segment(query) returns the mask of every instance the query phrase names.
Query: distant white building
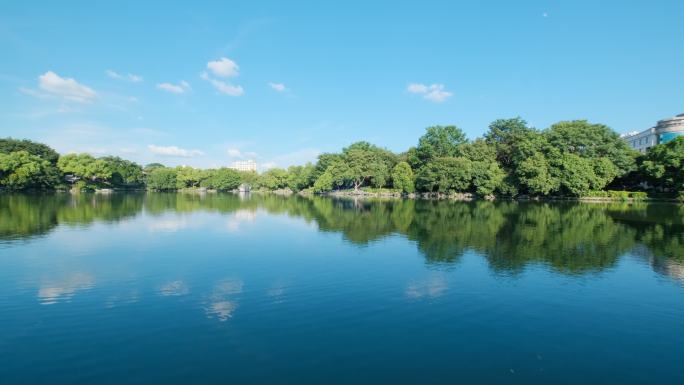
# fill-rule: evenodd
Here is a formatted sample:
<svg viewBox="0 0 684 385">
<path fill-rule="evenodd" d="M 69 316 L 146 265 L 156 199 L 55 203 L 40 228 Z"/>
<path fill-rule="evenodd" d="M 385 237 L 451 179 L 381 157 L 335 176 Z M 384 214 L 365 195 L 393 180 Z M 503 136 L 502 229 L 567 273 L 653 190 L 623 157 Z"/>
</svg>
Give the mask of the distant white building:
<svg viewBox="0 0 684 385">
<path fill-rule="evenodd" d="M 257 170 L 257 163 L 253 160 L 246 160 L 244 161 L 236 161 L 229 167 L 238 171 L 247 171 L 256 172 Z"/>
<path fill-rule="evenodd" d="M 655 126 L 640 132 L 633 132 L 621 135 L 621 138 L 627 142 L 631 147 L 641 152 L 645 152 L 650 148 L 656 145 L 666 143 L 678 136 L 684 135 L 684 114 L 681 114 L 674 117 L 658 121 Z"/>
</svg>

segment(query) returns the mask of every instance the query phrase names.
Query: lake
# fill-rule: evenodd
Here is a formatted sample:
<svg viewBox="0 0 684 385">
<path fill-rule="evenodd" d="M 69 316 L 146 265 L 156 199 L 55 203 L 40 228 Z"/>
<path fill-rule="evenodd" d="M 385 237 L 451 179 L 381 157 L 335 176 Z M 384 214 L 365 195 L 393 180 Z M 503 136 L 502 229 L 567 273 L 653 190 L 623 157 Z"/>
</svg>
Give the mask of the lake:
<svg viewBox="0 0 684 385">
<path fill-rule="evenodd" d="M 684 378 L 684 206 L 675 204 L 463 202 L 406 200 L 366 200 L 223 194 L 116 193 L 112 194 L 0 195 L 0 384 L 446 384 L 683 384 Z"/>
</svg>

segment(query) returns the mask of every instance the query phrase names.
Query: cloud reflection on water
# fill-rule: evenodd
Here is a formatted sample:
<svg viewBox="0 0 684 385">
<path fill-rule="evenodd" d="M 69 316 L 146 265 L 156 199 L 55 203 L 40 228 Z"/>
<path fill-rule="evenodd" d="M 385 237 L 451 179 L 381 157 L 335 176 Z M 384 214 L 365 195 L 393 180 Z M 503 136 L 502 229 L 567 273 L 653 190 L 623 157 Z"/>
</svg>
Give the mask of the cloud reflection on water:
<svg viewBox="0 0 684 385">
<path fill-rule="evenodd" d="M 180 296 L 185 295 L 189 293 L 189 288 L 186 283 L 180 280 L 176 280 L 162 285 L 158 290 L 159 295 L 164 296 Z"/>
<path fill-rule="evenodd" d="M 205 312 L 208 318 L 215 318 L 222 322 L 226 321 L 233 316 L 234 311 L 238 308 L 238 302 L 232 297 L 243 292 L 243 282 L 239 279 L 226 279 L 221 281 L 220 281 L 215 285 L 207 307 L 205 307 Z"/>
<path fill-rule="evenodd" d="M 42 305 L 50 305 L 55 304 L 61 301 L 70 301 L 77 292 L 90 289 L 94 286 L 95 280 L 92 275 L 84 273 L 75 273 L 63 281 L 44 285 L 39 288 L 38 295 L 38 299 Z"/>
<path fill-rule="evenodd" d="M 437 298 L 443 295 L 449 287 L 445 279 L 442 275 L 434 275 L 425 279 L 416 281 L 410 281 L 405 291 L 406 298 L 414 299 L 431 298 L 429 299 Z"/>
</svg>

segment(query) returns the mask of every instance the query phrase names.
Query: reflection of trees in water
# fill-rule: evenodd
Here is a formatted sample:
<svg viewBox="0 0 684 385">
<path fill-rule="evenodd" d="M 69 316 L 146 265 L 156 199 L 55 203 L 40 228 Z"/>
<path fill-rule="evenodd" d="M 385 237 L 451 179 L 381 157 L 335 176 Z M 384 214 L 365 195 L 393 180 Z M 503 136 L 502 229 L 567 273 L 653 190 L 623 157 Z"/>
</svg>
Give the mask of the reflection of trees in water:
<svg viewBox="0 0 684 385">
<path fill-rule="evenodd" d="M 110 195 L 94 194 L 0 194 L 0 239 L 17 239 L 45 234 L 59 224 L 77 225 L 88 224 L 98 220 L 107 222 L 116 221 L 135 216 L 141 211 L 143 203 L 143 194 L 114 194 Z"/>
<path fill-rule="evenodd" d="M 188 212 L 201 211 L 225 214 L 239 212 L 255 213 L 257 209 L 315 222 L 320 231 L 339 232 L 351 243 L 362 245 L 392 234 L 400 234 L 415 242 L 428 263 L 454 263 L 469 250 L 482 254 L 494 271 L 518 272 L 531 263 L 543 263 L 560 272 L 571 274 L 599 271 L 614 266 L 621 255 L 645 247 L 653 268 L 664 273 L 680 271 L 684 257 L 684 206 L 660 204 L 591 204 L 569 203 L 463 202 L 415 200 L 389 200 L 375 199 L 363 200 L 253 194 L 245 200 L 231 194 L 140 193 L 136 194 L 79 194 L 26 195 L 10 194 L 0 195 L 0 239 L 15 239 L 46 233 L 59 224 L 87 224 L 97 221 L 117 221 L 134 216 L 143 211 L 154 216 L 169 212 Z"/>
</svg>

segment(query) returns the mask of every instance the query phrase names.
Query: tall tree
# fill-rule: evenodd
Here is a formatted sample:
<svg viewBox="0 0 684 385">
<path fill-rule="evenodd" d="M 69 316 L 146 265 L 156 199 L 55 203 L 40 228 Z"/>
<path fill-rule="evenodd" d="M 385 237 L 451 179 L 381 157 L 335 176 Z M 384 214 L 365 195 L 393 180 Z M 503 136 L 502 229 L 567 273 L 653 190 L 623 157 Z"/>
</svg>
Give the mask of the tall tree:
<svg viewBox="0 0 684 385">
<path fill-rule="evenodd" d="M 293 191 L 297 192 L 309 187 L 313 185 L 314 181 L 313 177 L 315 169 L 311 163 L 308 163 L 303 166 L 290 166 L 287 171 L 288 173 L 287 186 Z"/>
<path fill-rule="evenodd" d="M 199 187 L 202 181 L 208 177 L 206 170 L 197 169 L 189 166 L 179 166 L 175 168 L 176 174 L 176 180 L 177 188 L 190 188 Z"/>
<path fill-rule="evenodd" d="M 239 172 L 233 169 L 227 168 L 218 168 L 220 169 L 209 170 L 209 174 L 207 178 L 203 180 L 202 185 L 206 187 L 222 191 L 230 191 L 238 188 L 243 181 Z"/>
<path fill-rule="evenodd" d="M 558 122 L 543 132 L 550 146 L 563 153 L 575 154 L 583 158 L 592 160 L 600 158 L 607 158 L 615 165 L 619 176 L 634 170 L 636 165 L 635 160 L 638 153 L 630 148 L 626 142 L 620 138 L 618 134 L 608 127 L 602 124 L 592 124 L 584 120 Z"/>
<path fill-rule="evenodd" d="M 649 184 L 658 188 L 678 192 L 684 192 L 684 137 L 678 137 L 667 143 L 655 146 L 648 151 L 641 166 L 641 170 L 648 179 Z"/>
<path fill-rule="evenodd" d="M 447 157 L 443 158 L 438 158 L 428 163 L 419 169 L 416 175 L 416 187 L 421 191 L 446 193 L 452 191 L 462 192 L 470 189 L 472 178 L 472 161 L 464 157 Z"/>
<path fill-rule="evenodd" d="M 8 154 L 12 152 L 21 151 L 25 151 L 32 155 L 37 156 L 51 163 L 51 164 L 56 165 L 59 155 L 54 149 L 44 144 L 35 142 L 28 140 L 20 140 L 9 138 L 0 139 L 0 153 Z"/>
<path fill-rule="evenodd" d="M 113 156 L 101 157 L 100 159 L 107 163 L 108 168 L 112 171 L 111 180 L 112 185 L 120 187 L 136 187 L 141 186 L 144 182 L 142 167 L 136 163 Z"/>
<path fill-rule="evenodd" d="M 392 172 L 392 183 L 394 188 L 400 190 L 405 193 L 413 193 L 415 190 L 414 181 L 414 177 L 413 172 L 410 166 L 407 162 L 402 161 L 397 164 L 394 168 Z"/>
<path fill-rule="evenodd" d="M 162 167 L 157 167 L 150 170 L 146 178 L 147 188 L 151 190 L 162 191 L 171 191 L 177 189 L 177 174 L 176 170 L 170 168 Z"/>
<path fill-rule="evenodd" d="M 288 173 L 286 170 L 279 168 L 272 168 L 263 173 L 261 177 L 261 184 L 268 189 L 273 190 L 282 189 L 288 186 Z"/>
<path fill-rule="evenodd" d="M 377 187 L 382 187 L 389 181 L 393 158 L 392 154 L 389 151 L 382 149 L 367 142 L 357 142 L 344 149 L 342 153 L 342 162 L 347 167 L 343 167 L 344 171 L 340 175 L 342 179 L 357 191 L 361 187 L 368 184 Z"/>
<path fill-rule="evenodd" d="M 448 157 L 454 157 L 459 155 L 459 149 L 467 140 L 465 134 L 457 126 L 436 126 L 428 127 L 424 135 L 420 137 L 418 145 L 415 151 L 415 155 L 419 163 L 418 166 L 421 166 L 433 159 Z"/>
<path fill-rule="evenodd" d="M 519 117 L 509 119 L 500 119 L 496 120 L 489 125 L 489 129 L 484 137 L 487 143 L 494 146 L 497 159 L 504 169 L 509 169 L 516 168 L 520 162 L 531 156 L 536 152 L 541 151 L 545 145 L 545 141 L 540 132 L 533 128 L 529 127 L 526 121 Z"/>
</svg>

